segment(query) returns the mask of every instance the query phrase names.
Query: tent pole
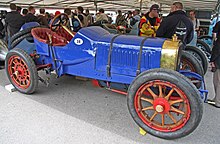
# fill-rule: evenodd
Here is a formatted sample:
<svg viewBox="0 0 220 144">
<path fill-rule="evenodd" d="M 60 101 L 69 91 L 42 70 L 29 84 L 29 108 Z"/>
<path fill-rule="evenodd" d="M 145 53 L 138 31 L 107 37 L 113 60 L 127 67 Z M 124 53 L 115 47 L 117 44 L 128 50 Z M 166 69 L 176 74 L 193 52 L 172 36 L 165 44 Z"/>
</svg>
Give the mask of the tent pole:
<svg viewBox="0 0 220 144">
<path fill-rule="evenodd" d="M 99 3 L 95 0 L 94 0 L 95 10 L 97 14 L 98 8 L 97 3 Z"/>
<path fill-rule="evenodd" d="M 140 11 L 142 11 L 143 0 L 140 0 Z"/>
</svg>

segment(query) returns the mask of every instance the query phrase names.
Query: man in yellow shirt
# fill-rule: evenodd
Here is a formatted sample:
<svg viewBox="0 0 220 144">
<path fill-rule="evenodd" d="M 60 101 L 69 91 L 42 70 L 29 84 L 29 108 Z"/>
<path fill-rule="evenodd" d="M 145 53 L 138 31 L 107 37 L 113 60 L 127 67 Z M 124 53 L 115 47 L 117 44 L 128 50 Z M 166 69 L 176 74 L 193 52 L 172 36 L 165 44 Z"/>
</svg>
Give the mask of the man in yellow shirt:
<svg viewBox="0 0 220 144">
<path fill-rule="evenodd" d="M 160 24 L 159 13 L 159 5 L 155 4 L 150 7 L 150 11 L 143 16 L 140 21 L 139 26 L 139 36 L 155 37 L 156 33 L 156 31 L 158 28 Z"/>
</svg>

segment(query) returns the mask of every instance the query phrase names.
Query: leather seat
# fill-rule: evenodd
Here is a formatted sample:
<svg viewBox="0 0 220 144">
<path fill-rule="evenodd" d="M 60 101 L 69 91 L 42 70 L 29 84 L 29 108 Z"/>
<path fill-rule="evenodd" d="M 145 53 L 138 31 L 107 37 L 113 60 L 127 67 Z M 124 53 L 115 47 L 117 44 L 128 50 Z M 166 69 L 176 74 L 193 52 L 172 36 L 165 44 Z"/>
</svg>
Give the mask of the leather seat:
<svg viewBox="0 0 220 144">
<path fill-rule="evenodd" d="M 33 37 L 39 41 L 44 43 L 48 44 L 50 43 L 49 38 L 50 34 L 51 35 L 52 41 L 52 46 L 65 46 L 68 42 L 66 38 L 60 36 L 54 32 L 52 31 L 48 28 L 33 28 L 31 32 Z"/>
<path fill-rule="evenodd" d="M 70 42 L 73 37 L 72 35 L 67 32 L 67 31 L 62 28 L 58 28 L 60 29 L 56 32 L 59 36 L 66 38 L 68 42 L 69 41 Z M 75 32 L 72 33 L 75 35 Z"/>
</svg>

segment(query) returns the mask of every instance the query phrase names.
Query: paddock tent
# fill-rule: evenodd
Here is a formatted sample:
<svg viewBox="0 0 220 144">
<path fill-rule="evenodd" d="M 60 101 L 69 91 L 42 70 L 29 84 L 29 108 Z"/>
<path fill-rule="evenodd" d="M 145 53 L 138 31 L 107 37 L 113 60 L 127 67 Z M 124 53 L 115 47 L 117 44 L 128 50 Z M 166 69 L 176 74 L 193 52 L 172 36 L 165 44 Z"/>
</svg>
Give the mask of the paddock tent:
<svg viewBox="0 0 220 144">
<path fill-rule="evenodd" d="M 169 5 L 173 3 L 176 0 L 1 0 L 0 3 L 0 7 L 8 7 L 10 3 L 14 3 L 18 5 L 23 7 L 27 7 L 31 5 L 38 8 L 41 7 L 56 9 L 66 8 L 68 7 L 74 9 L 78 6 L 82 6 L 86 9 L 94 10 L 96 9 L 103 8 L 106 10 L 124 10 L 124 11 L 128 10 L 132 10 L 136 8 L 142 8 L 142 10 L 148 10 L 151 5 L 155 3 L 157 3 L 161 5 L 162 10 L 166 10 L 165 11 L 169 10 Z M 220 0 L 181 0 L 181 1 L 184 5 L 186 9 L 193 9 L 200 10 L 211 11 L 215 9 L 217 4 Z"/>
</svg>

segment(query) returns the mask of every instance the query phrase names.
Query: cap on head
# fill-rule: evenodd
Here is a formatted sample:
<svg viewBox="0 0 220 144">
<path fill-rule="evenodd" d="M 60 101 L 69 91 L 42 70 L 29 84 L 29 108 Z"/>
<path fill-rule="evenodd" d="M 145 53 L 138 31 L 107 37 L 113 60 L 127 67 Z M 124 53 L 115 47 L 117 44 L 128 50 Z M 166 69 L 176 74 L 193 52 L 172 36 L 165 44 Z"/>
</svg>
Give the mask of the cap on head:
<svg viewBox="0 0 220 144">
<path fill-rule="evenodd" d="M 55 14 L 56 17 L 58 15 L 62 13 L 60 11 L 56 11 Z"/>
<path fill-rule="evenodd" d="M 160 9 L 158 4 L 154 4 L 150 7 L 150 11 L 154 10 L 158 10 L 159 12 Z"/>
</svg>

